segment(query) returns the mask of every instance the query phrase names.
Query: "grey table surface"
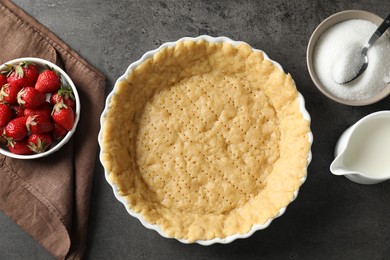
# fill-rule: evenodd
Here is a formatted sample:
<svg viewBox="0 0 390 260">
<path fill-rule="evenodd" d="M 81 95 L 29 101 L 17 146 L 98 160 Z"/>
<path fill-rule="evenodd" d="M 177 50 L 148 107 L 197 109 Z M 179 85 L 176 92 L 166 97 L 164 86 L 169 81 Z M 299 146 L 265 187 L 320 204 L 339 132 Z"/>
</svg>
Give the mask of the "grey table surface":
<svg viewBox="0 0 390 260">
<path fill-rule="evenodd" d="M 348 9 L 359 9 L 371 11 L 384 18 L 390 10 L 390 0 L 357 0 L 353 1 L 311 0 L 221 1 L 170 0 L 152 1 L 134 0 L 130 1 L 80 0 L 47 0 L 33 1 L 15 0 L 14 2 L 56 34 L 91 63 L 100 69 L 107 77 L 106 95 L 111 90 L 116 79 L 123 74 L 128 65 L 139 58 L 147 51 L 156 48 L 164 42 L 176 40 L 184 36 L 197 36 L 205 33 L 214 36 L 225 36 L 244 41 L 256 48 L 263 50 L 292 74 L 298 89 L 306 99 L 306 106 L 312 118 L 311 128 L 314 136 L 314 142 L 312 147 L 313 159 L 309 167 L 307 180 L 300 190 L 298 198 L 289 206 L 283 216 L 273 221 L 267 229 L 257 232 L 249 238 L 226 245 L 218 244 L 206 247 L 197 244 L 185 245 L 175 240 L 163 238 L 154 231 L 144 228 L 139 221 L 129 216 L 123 206 L 115 198 L 110 187 L 105 181 L 103 169 L 99 161 L 96 162 L 90 213 L 87 259 L 390 259 L 390 182 L 369 186 L 355 184 L 342 177 L 333 176 L 329 170 L 335 144 L 340 134 L 349 126 L 369 113 L 390 108 L 390 97 L 368 107 L 351 107 L 338 104 L 324 97 L 315 87 L 310 78 L 306 65 L 306 47 L 311 34 L 315 28 L 323 19 L 336 12 Z M 44 249 L 0 211 L 0 259 L 53 259 Z"/>
</svg>

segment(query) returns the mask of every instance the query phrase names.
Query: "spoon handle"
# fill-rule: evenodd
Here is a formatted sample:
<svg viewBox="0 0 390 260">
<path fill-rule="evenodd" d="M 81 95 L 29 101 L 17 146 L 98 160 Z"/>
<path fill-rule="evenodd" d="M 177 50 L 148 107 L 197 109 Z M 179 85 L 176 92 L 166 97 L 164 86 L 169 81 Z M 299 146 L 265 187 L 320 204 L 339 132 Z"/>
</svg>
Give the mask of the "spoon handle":
<svg viewBox="0 0 390 260">
<path fill-rule="evenodd" d="M 384 20 L 371 37 L 367 45 L 368 45 L 368 47 L 374 44 L 377 40 L 377 39 L 381 37 L 384 32 L 390 27 L 390 13 Z"/>
</svg>

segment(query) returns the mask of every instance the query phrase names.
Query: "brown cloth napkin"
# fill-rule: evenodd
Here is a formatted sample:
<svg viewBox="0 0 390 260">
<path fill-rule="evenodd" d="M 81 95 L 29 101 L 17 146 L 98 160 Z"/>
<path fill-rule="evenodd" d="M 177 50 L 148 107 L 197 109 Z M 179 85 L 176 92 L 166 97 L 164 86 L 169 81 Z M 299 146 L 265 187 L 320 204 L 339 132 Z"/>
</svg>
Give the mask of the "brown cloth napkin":
<svg viewBox="0 0 390 260">
<path fill-rule="evenodd" d="M 83 257 L 86 247 L 89 204 L 93 173 L 97 150 L 97 136 L 99 129 L 99 119 L 104 103 L 104 96 L 105 78 L 100 72 L 89 64 L 51 32 L 11 2 L 7 0 L 0 0 L 0 64 L 18 57 L 39 57 L 50 61 L 62 67 L 73 80 L 78 90 L 81 101 L 81 115 L 77 129 L 73 137 L 63 148 L 51 155 L 42 159 L 34 160 L 21 160 L 0 156 L 0 209 L 27 232 L 54 256 L 60 259 L 79 259 Z"/>
</svg>

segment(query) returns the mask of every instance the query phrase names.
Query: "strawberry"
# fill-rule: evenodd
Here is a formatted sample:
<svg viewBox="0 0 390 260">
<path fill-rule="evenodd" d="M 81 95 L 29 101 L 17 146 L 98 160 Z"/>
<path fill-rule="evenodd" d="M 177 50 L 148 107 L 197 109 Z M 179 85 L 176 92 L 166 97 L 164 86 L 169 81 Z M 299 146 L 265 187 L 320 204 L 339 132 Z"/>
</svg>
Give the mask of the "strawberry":
<svg viewBox="0 0 390 260">
<path fill-rule="evenodd" d="M 39 73 L 38 69 L 33 63 L 26 61 L 22 62 L 15 66 L 8 66 L 9 70 L 10 70 L 7 79 L 8 83 L 13 83 L 21 88 L 24 87 L 30 86 L 34 86 L 34 85 L 37 80 Z"/>
<path fill-rule="evenodd" d="M 0 75 L 0 87 L 1 87 L 7 83 L 7 79 L 5 75 L 1 74 Z"/>
<path fill-rule="evenodd" d="M 40 106 L 44 103 L 46 98 L 45 94 L 39 91 L 32 87 L 25 87 L 18 92 L 17 99 L 19 104 L 26 108 L 36 108 Z"/>
<path fill-rule="evenodd" d="M 55 122 L 66 129 L 68 131 L 72 129 L 74 124 L 74 112 L 72 108 L 67 106 L 63 103 L 59 103 L 54 106 L 52 113 L 52 117 Z"/>
<path fill-rule="evenodd" d="M 27 155 L 34 154 L 28 146 L 28 143 L 27 138 L 25 138 L 19 141 L 16 141 L 9 143 L 8 148 L 10 152 L 21 155 Z"/>
<path fill-rule="evenodd" d="M 0 104 L 0 126 L 4 126 L 5 125 L 11 120 L 12 116 L 12 112 L 9 107 L 5 104 Z"/>
<path fill-rule="evenodd" d="M 29 116 L 27 117 L 26 124 L 27 130 L 34 134 L 40 134 L 49 132 L 53 129 L 53 125 L 49 118 L 43 115 L 39 114 L 31 116 Z"/>
<path fill-rule="evenodd" d="M 18 117 L 8 122 L 5 128 L 5 136 L 9 141 L 10 142 L 14 141 L 18 141 L 22 139 L 26 136 L 27 136 L 28 131 L 26 125 L 26 123 L 27 117 Z"/>
<path fill-rule="evenodd" d="M 12 104 L 14 105 L 10 105 L 10 108 L 12 112 L 13 116 L 13 118 L 21 117 L 24 116 L 24 111 L 25 109 L 21 106 L 18 104 Z"/>
<path fill-rule="evenodd" d="M 56 103 L 62 102 L 66 105 L 74 109 L 76 104 L 75 102 L 75 98 L 72 89 L 68 86 L 61 86 L 61 88 L 55 93 L 50 97 L 50 103 L 53 105 L 58 104 Z"/>
<path fill-rule="evenodd" d="M 62 96 L 58 94 L 58 92 L 55 93 L 50 96 L 50 100 L 49 98 L 51 104 L 54 105 L 58 103 L 63 102 L 63 100 Z"/>
<path fill-rule="evenodd" d="M 48 102 L 44 102 L 42 105 L 37 108 L 33 109 L 34 108 L 26 108 L 24 111 L 24 116 L 31 116 L 39 114 L 46 116 L 48 118 L 50 118 L 52 110 L 52 105 Z"/>
<path fill-rule="evenodd" d="M 9 104 L 16 104 L 17 102 L 17 96 L 18 92 L 22 89 L 19 86 L 13 83 L 9 83 L 2 86 L 0 92 L 0 100 Z"/>
<path fill-rule="evenodd" d="M 30 150 L 36 153 L 41 153 L 47 150 L 52 146 L 53 142 L 53 137 L 48 133 L 44 133 L 42 134 L 31 134 L 28 138 L 28 145 L 27 145 Z"/>
<path fill-rule="evenodd" d="M 35 87 L 38 90 L 43 93 L 52 93 L 56 91 L 60 88 L 61 84 L 60 76 L 53 70 L 52 69 L 48 69 L 39 74 Z"/>
<path fill-rule="evenodd" d="M 68 132 L 68 130 L 67 130 L 63 127 L 59 125 L 55 122 L 54 123 L 54 127 L 52 131 L 53 136 L 55 140 L 59 140 L 63 138 Z"/>
</svg>

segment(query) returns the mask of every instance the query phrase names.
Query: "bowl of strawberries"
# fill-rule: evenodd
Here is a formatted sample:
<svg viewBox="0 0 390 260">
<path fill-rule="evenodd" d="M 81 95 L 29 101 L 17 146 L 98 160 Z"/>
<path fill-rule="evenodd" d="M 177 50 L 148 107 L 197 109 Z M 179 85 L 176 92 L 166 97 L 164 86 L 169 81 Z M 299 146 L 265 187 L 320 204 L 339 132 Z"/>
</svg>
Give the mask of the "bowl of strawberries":
<svg viewBox="0 0 390 260">
<path fill-rule="evenodd" d="M 46 156 L 60 149 L 71 137 L 76 129 L 80 114 L 80 102 L 77 90 L 71 78 L 58 66 L 44 59 L 29 57 L 9 61 L 0 66 L 0 153 L 13 158 L 22 159 L 33 159 Z"/>
</svg>

